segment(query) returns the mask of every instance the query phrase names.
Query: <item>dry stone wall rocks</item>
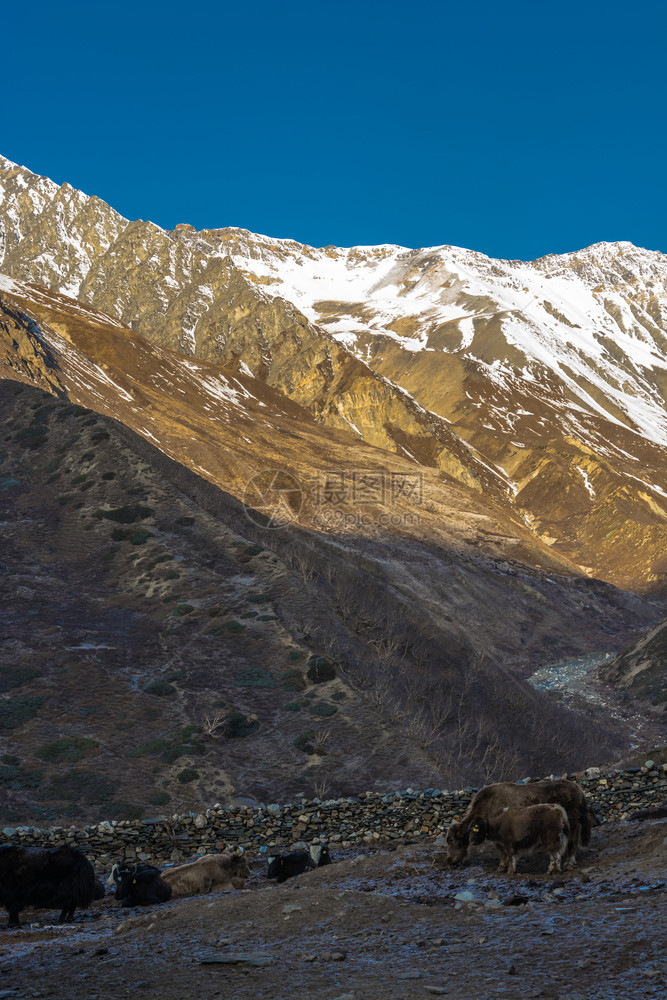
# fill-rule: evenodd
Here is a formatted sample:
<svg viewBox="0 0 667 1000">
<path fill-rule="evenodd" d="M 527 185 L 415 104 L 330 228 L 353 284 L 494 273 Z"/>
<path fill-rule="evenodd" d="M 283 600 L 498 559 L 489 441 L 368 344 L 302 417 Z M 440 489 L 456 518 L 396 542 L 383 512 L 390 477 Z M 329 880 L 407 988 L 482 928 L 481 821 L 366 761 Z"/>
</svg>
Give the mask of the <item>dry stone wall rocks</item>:
<svg viewBox="0 0 667 1000">
<path fill-rule="evenodd" d="M 230 845 L 240 846 L 253 855 L 262 849 L 325 842 L 338 847 L 421 839 L 437 835 L 464 811 L 477 789 L 469 787 L 452 791 L 434 789 L 362 794 L 357 797 L 325 801 L 316 799 L 285 804 L 216 806 L 194 813 L 129 821 L 103 821 L 97 825 L 63 828 L 7 827 L 2 830 L 2 843 L 44 846 L 66 843 L 79 847 L 102 869 L 117 861 L 179 861 L 200 853 L 220 852 Z M 635 810 L 655 807 L 667 800 L 667 765 L 647 761 L 645 765 L 616 771 L 593 767 L 570 777 L 578 781 L 601 821 L 625 819 Z"/>
</svg>

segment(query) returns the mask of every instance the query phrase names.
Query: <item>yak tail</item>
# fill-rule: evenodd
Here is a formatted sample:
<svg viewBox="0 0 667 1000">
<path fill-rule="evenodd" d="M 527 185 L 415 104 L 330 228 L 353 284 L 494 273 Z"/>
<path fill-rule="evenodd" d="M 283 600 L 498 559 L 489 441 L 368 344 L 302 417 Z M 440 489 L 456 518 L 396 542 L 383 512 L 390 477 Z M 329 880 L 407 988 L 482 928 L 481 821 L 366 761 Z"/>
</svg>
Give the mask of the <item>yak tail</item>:
<svg viewBox="0 0 667 1000">
<path fill-rule="evenodd" d="M 588 805 L 585 797 L 582 797 L 582 801 L 580 805 L 580 843 L 585 847 L 589 846 L 591 835 L 591 822 Z"/>
<path fill-rule="evenodd" d="M 78 907 L 84 909 L 88 907 L 95 897 L 95 880 L 94 869 L 85 857 L 77 860 L 74 868 L 72 880 L 72 895 Z"/>
</svg>

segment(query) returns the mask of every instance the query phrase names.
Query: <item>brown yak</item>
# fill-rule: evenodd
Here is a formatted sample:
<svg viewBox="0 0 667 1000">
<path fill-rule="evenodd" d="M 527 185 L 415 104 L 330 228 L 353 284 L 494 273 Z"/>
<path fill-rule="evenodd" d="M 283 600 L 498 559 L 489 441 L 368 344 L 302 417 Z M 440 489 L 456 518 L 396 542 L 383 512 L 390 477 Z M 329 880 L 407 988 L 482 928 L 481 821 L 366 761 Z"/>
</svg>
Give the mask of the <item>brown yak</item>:
<svg viewBox="0 0 667 1000">
<path fill-rule="evenodd" d="M 250 870 L 242 853 L 238 852 L 209 855 L 205 855 L 193 862 L 163 871 L 162 877 L 171 887 L 173 897 L 178 897 L 206 893 L 214 889 L 223 889 L 227 890 L 244 888 Z"/>
<path fill-rule="evenodd" d="M 480 832 L 485 829 L 487 824 L 506 809 L 520 808 L 538 804 L 558 804 L 565 810 L 569 825 L 566 858 L 564 866 L 568 870 L 576 865 L 576 852 L 580 842 L 586 847 L 590 841 L 590 823 L 588 807 L 584 793 L 578 784 L 567 779 L 545 780 L 522 784 L 503 782 L 486 785 L 476 793 L 461 820 L 450 825 L 446 835 L 448 860 L 454 864 L 461 864 L 467 857 L 472 843 L 481 843 L 486 837 L 472 839 L 472 829 L 477 822 Z M 508 859 L 501 851 L 499 871 L 507 870 Z"/>
<path fill-rule="evenodd" d="M 521 854 L 540 844 L 550 858 L 548 873 L 561 871 L 561 855 L 565 852 L 570 829 L 567 815 L 563 807 L 557 804 L 538 804 L 519 808 L 507 808 L 488 821 L 478 820 L 471 826 L 470 837 L 471 844 L 481 843 L 486 839 L 493 841 L 500 855 L 501 863 L 506 859 L 508 874 L 515 875 L 517 864 Z"/>
</svg>

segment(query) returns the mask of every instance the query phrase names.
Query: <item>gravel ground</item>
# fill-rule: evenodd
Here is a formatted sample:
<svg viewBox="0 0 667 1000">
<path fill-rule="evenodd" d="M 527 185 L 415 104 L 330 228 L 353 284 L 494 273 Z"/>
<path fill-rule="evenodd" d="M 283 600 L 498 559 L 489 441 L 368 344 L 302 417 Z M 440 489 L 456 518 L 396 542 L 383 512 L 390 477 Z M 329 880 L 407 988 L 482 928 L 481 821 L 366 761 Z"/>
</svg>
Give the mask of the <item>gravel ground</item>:
<svg viewBox="0 0 667 1000">
<path fill-rule="evenodd" d="M 265 881 L 265 863 L 257 859 L 245 890 L 175 901 L 149 910 L 120 910 L 111 897 L 99 902 L 65 928 L 35 922 L 52 916 L 44 911 L 24 911 L 24 928 L 2 932 L 0 947 L 0 997 L 59 997 L 84 1000 L 133 996 L 171 1000 L 178 998 L 269 998 L 273 1000 L 364 1000 L 380 996 L 385 1000 L 446 996 L 462 1000 L 501 997 L 541 997 L 562 1000 L 631 1000 L 664 997 L 667 991 L 666 864 L 667 821 L 605 824 L 595 830 L 591 848 L 581 850 L 579 869 L 556 878 L 545 875 L 546 859 L 541 853 L 523 859 L 517 877 L 496 874 L 495 850 L 485 846 L 461 869 L 448 866 L 437 843 L 406 844 L 390 851 L 340 852 L 336 863 L 278 886 Z"/>
</svg>

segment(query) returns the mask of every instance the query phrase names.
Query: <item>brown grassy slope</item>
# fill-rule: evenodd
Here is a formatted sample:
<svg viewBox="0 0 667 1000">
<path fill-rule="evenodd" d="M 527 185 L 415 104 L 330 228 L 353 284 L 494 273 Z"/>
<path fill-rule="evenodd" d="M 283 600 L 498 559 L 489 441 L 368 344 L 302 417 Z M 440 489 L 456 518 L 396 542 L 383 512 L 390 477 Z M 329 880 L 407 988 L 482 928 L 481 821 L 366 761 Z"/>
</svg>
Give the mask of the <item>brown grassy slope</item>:
<svg viewBox="0 0 667 1000">
<path fill-rule="evenodd" d="M 486 365 L 494 360 L 493 346 L 506 350 L 505 340 L 496 333 L 488 350 L 480 343 L 474 351 L 483 361 L 433 351 L 417 353 L 404 350 L 390 339 L 375 335 L 360 343 L 374 369 L 405 387 L 422 405 L 447 418 L 458 435 L 516 484 L 515 508 L 524 514 L 534 531 L 551 544 L 554 550 L 616 586 L 657 592 L 666 588 L 667 558 L 667 500 L 667 455 L 665 448 L 641 436 L 619 418 L 619 423 L 583 410 L 571 391 L 545 369 L 524 378 L 519 362 L 503 384 L 490 380 Z"/>
<path fill-rule="evenodd" d="M 238 501 L 167 458 L 120 424 L 26 386 L 1 382 L 3 574 L 0 724 L 4 823 L 142 815 L 247 795 L 266 800 L 306 793 L 345 794 L 371 787 L 429 785 L 582 764 L 625 746 L 602 717 L 581 720 L 532 692 L 516 676 L 521 640 L 535 658 L 602 642 L 646 617 L 642 602 L 585 579 L 547 581 L 539 570 L 494 559 L 474 545 L 445 546 L 432 539 L 392 536 L 329 538 L 295 527 L 268 532 L 249 523 Z M 323 683 L 310 667 L 331 663 L 336 675 Z"/>
</svg>

